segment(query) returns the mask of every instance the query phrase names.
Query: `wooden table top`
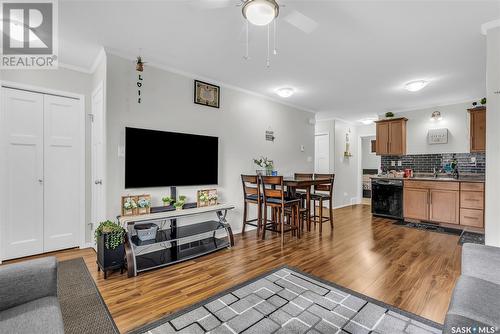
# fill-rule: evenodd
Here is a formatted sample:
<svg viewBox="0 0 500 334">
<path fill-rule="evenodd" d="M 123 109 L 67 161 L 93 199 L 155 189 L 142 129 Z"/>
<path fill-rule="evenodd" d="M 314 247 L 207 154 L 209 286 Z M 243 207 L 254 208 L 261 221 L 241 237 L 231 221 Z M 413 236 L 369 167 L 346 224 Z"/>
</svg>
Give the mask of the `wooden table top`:
<svg viewBox="0 0 500 334">
<path fill-rule="evenodd" d="M 330 182 L 329 178 L 306 179 L 296 179 L 292 177 L 287 178 L 286 176 L 283 180 L 284 185 L 291 187 L 305 187 L 315 185 L 324 184 Z"/>
</svg>

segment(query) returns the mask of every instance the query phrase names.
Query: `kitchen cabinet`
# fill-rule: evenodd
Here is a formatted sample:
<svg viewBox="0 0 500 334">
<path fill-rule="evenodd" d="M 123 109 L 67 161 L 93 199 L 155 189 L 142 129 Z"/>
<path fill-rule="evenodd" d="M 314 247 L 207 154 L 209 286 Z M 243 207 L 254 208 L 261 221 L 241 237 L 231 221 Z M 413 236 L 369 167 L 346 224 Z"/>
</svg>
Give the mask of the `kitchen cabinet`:
<svg viewBox="0 0 500 334">
<path fill-rule="evenodd" d="M 470 152 L 485 152 L 486 144 L 486 107 L 476 107 L 478 108 L 468 109 L 470 116 Z"/>
<path fill-rule="evenodd" d="M 453 182 L 426 181 L 410 180 L 405 180 L 404 185 L 404 217 L 406 218 L 439 223 L 459 224 L 460 214 L 460 201 L 459 182 Z"/>
<path fill-rule="evenodd" d="M 419 189 L 409 188 L 405 187 L 403 192 L 404 204 L 404 217 L 407 218 L 421 220 L 429 220 L 429 193 L 427 189 Z"/>
<path fill-rule="evenodd" d="M 460 187 L 460 225 L 482 228 L 484 227 L 484 183 L 461 182 Z"/>
<path fill-rule="evenodd" d="M 402 155 L 406 154 L 406 128 L 407 118 L 395 118 L 393 119 L 381 120 L 376 122 L 376 155 Z"/>
<path fill-rule="evenodd" d="M 459 224 L 460 206 L 459 196 L 459 192 L 455 190 L 450 190 L 430 189 L 429 192 L 430 203 L 429 216 L 429 220 L 436 222 L 452 224 Z"/>
</svg>

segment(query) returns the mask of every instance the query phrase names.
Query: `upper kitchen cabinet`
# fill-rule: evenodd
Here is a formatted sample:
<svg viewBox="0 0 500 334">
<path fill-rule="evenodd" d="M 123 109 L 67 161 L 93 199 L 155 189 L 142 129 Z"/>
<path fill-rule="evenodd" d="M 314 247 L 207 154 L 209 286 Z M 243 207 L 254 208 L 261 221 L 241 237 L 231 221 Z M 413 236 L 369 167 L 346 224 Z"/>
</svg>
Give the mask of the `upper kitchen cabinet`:
<svg viewBox="0 0 500 334">
<path fill-rule="evenodd" d="M 395 119 L 380 120 L 376 122 L 376 155 L 406 155 L 406 128 L 407 118 L 393 118 Z"/>
<path fill-rule="evenodd" d="M 486 140 L 486 107 L 476 107 L 478 108 L 468 109 L 470 116 L 470 152 L 485 152 Z"/>
</svg>

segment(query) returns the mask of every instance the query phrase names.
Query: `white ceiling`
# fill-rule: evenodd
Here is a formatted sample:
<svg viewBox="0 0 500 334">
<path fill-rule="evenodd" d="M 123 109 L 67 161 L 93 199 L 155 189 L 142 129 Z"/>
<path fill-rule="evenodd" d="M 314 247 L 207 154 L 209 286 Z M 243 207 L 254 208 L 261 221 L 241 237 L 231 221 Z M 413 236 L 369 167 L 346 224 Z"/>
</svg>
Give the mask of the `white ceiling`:
<svg viewBox="0 0 500 334">
<path fill-rule="evenodd" d="M 492 1 L 278 1 L 287 5 L 281 9 L 280 18 L 296 10 L 315 20 L 320 26 L 309 35 L 281 20 L 278 31 L 278 43 L 279 55 L 272 58 L 270 69 L 265 66 L 266 44 L 266 29 L 251 26 L 250 60 L 244 60 L 243 20 L 240 7 L 234 6 L 208 10 L 196 0 L 179 1 L 63 1 L 59 2 L 60 32 L 60 61 L 89 69 L 102 46 L 127 55 L 138 54 L 140 48 L 145 59 L 173 68 L 230 85 L 236 86 L 275 98 L 274 89 L 283 86 L 293 86 L 298 92 L 285 102 L 319 113 L 320 118 L 336 117 L 353 121 L 387 112 L 457 102 L 485 96 L 485 37 L 480 34 L 480 25 L 500 17 L 500 1 Z M 421 92 L 409 93 L 403 89 L 403 83 L 417 79 L 427 79 L 432 82 Z"/>
</svg>

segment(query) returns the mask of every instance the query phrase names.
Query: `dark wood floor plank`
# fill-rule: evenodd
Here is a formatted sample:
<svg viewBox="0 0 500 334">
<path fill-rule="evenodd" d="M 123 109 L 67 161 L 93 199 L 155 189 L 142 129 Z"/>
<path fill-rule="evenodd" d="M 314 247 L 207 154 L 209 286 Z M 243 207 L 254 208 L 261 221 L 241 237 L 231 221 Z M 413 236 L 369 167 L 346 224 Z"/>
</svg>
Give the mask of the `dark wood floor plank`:
<svg viewBox="0 0 500 334">
<path fill-rule="evenodd" d="M 369 205 L 359 205 L 335 210 L 335 226 L 333 233 L 327 223 L 323 227 L 323 235 L 319 236 L 318 228 L 304 233 L 300 241 L 287 236 L 285 247 L 281 248 L 279 238 L 271 233 L 267 234 L 267 240 L 256 239 L 254 230 L 243 236 L 236 236 L 236 247 L 166 268 L 144 273 L 130 279 L 118 272 L 112 274 L 105 281 L 102 272 L 97 272 L 95 253 L 92 249 L 77 249 L 52 253 L 62 260 L 83 256 L 117 325 L 122 332 L 128 331 L 207 298 L 226 289 L 285 264 L 341 285 L 387 303 L 438 322 L 443 322 L 454 285 L 460 273 L 461 247 L 457 245 L 457 236 L 417 230 L 393 225 L 390 220 L 371 217 Z"/>
</svg>

